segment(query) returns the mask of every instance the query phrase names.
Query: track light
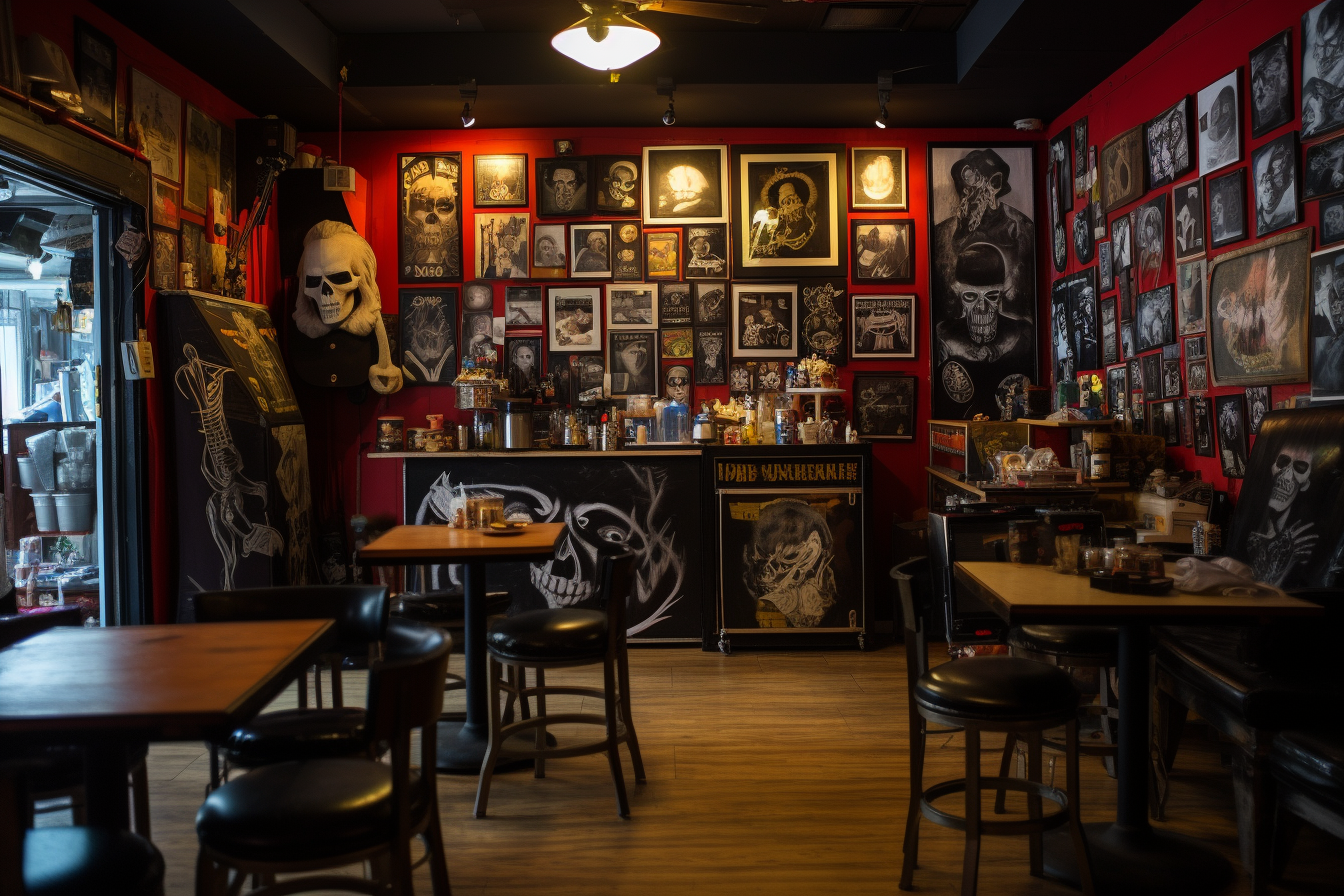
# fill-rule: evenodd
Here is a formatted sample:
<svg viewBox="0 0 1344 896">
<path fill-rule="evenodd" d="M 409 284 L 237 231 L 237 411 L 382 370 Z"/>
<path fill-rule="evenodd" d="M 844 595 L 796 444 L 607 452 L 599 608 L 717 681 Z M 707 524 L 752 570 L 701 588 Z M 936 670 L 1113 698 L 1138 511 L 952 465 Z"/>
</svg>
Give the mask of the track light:
<svg viewBox="0 0 1344 896">
<path fill-rule="evenodd" d="M 662 116 L 662 122 L 669 126 L 675 124 L 676 119 L 674 105 L 675 82 L 671 77 L 661 76 L 657 79 L 657 94 L 661 96 L 667 96 L 669 100 L 668 106 Z"/>
<path fill-rule="evenodd" d="M 478 91 L 476 79 L 461 83 L 459 89 L 460 96 L 464 100 L 464 104 L 461 115 L 461 121 L 463 128 L 471 128 L 476 122 L 476 118 L 472 109 L 472 102 L 476 100 Z"/>
<path fill-rule="evenodd" d="M 880 114 L 875 120 L 875 126 L 883 130 L 887 127 L 888 117 L 887 106 L 890 100 L 893 81 L 892 71 L 884 70 L 879 73 L 877 81 Z"/>
<path fill-rule="evenodd" d="M 663 114 L 662 121 L 664 124 L 669 126 L 675 124 L 675 113 L 673 104 L 670 100 L 668 107 Z"/>
</svg>

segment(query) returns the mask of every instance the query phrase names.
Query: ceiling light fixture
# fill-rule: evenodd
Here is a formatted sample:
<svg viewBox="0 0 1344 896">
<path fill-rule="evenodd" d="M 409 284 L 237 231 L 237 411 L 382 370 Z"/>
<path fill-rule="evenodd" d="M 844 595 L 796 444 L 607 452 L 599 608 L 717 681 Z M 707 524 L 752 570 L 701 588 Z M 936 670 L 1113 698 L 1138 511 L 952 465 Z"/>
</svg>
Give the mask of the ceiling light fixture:
<svg viewBox="0 0 1344 896">
<path fill-rule="evenodd" d="M 875 122 L 876 127 L 883 129 L 887 127 L 888 117 L 887 106 L 890 100 L 893 82 L 893 73 L 888 70 L 879 71 L 877 82 L 880 113 Z"/>
<path fill-rule="evenodd" d="M 675 124 L 674 94 L 676 86 L 674 81 L 671 77 L 661 76 L 657 79 L 657 95 L 662 96 L 667 96 L 669 100 L 668 106 L 662 116 L 662 122 L 669 126 Z"/>
<path fill-rule="evenodd" d="M 551 42 L 553 48 L 587 67 L 598 70 L 611 70 L 624 68 L 656 50 L 660 44 L 660 39 L 654 32 L 623 13 L 627 3 L 590 1 L 579 4 L 590 14 L 554 36 Z"/>
<path fill-rule="evenodd" d="M 476 122 L 476 118 L 472 109 L 472 103 L 477 99 L 478 91 L 476 79 L 460 83 L 459 89 L 460 97 L 464 100 L 464 104 L 461 115 L 461 121 L 463 128 L 471 128 Z"/>
</svg>

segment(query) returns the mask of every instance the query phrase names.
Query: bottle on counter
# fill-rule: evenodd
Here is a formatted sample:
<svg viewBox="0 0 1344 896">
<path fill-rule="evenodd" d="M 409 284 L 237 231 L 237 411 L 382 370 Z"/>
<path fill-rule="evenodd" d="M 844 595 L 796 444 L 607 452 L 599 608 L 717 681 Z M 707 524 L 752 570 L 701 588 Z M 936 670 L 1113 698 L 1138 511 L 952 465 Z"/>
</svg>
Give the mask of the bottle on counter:
<svg viewBox="0 0 1344 896">
<path fill-rule="evenodd" d="M 664 442 L 689 443 L 691 439 L 689 409 L 685 403 L 673 400 L 668 403 L 663 412 L 662 418 L 662 433 L 660 437 Z"/>
</svg>

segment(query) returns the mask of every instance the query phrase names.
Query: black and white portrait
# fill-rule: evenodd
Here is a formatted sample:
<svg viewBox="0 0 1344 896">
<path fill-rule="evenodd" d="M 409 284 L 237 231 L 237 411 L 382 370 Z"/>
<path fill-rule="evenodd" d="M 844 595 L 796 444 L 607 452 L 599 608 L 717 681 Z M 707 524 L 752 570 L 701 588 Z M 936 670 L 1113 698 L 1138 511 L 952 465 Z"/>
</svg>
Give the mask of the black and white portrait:
<svg viewBox="0 0 1344 896">
<path fill-rule="evenodd" d="M 1264 417 L 1271 408 L 1271 389 L 1268 385 L 1247 387 L 1245 391 L 1248 430 L 1251 435 L 1258 435 Z"/>
<path fill-rule="evenodd" d="M 1198 358 L 1202 359 L 1207 357 L 1207 341 L 1205 336 L 1198 336 L 1183 339 L 1183 351 L 1187 359 Z"/>
<path fill-rule="evenodd" d="M 1213 429 L 1213 414 L 1212 399 L 1199 397 L 1191 399 L 1191 405 L 1193 425 L 1193 444 L 1195 456 L 1211 457 L 1215 456 Z"/>
<path fill-rule="evenodd" d="M 1189 135 L 1190 106 L 1189 97 L 1182 97 L 1177 103 L 1145 124 L 1145 139 L 1147 160 L 1148 189 L 1156 189 L 1170 183 L 1193 168 Z"/>
<path fill-rule="evenodd" d="M 1205 220 L 1202 181 L 1197 179 L 1172 188 L 1173 229 L 1175 257 L 1178 262 L 1205 254 Z"/>
<path fill-rule="evenodd" d="M 499 154 L 494 155 L 478 155 L 473 157 L 474 189 L 474 205 L 478 207 L 528 206 L 528 189 L 527 154 Z"/>
<path fill-rule="evenodd" d="M 1163 398 L 1178 398 L 1183 394 L 1182 369 L 1182 362 L 1178 359 L 1163 359 Z"/>
<path fill-rule="evenodd" d="M 590 189 L 592 177 L 589 159 L 570 156 L 565 157 L 537 159 L 535 165 L 537 212 L 538 216 L 581 216 L 590 214 Z"/>
<path fill-rule="evenodd" d="M 1344 192 L 1344 136 L 1306 147 L 1302 198 L 1306 200 L 1315 199 Z"/>
<path fill-rule="evenodd" d="M 1119 416 L 1127 406 L 1128 386 L 1125 365 L 1115 366 L 1106 370 L 1106 397 L 1107 413 L 1113 416 Z"/>
<path fill-rule="evenodd" d="M 1025 375 L 1034 382 L 1037 374 L 1036 329 L 1035 217 L 1032 148 L 1017 146 L 985 147 L 933 147 L 929 149 L 930 217 L 932 225 L 930 308 L 933 336 L 933 402 L 931 413 L 936 418 L 966 419 L 978 413 L 997 415 L 996 392 L 1006 378 Z"/>
<path fill-rule="evenodd" d="M 505 290 L 505 327 L 535 328 L 543 325 L 541 286 L 507 286 Z"/>
<path fill-rule="evenodd" d="M 533 276 L 540 278 L 565 278 L 568 274 L 566 224 L 543 224 L 539 223 L 533 226 L 533 245 L 532 260 Z"/>
<path fill-rule="evenodd" d="M 1094 267 L 1069 276 L 1069 313 L 1071 317 L 1071 330 L 1075 363 L 1075 372 L 1094 370 L 1100 366 L 1098 346 L 1098 313 Z"/>
<path fill-rule="evenodd" d="M 1319 245 L 1324 246 L 1344 240 L 1344 197 L 1333 197 L 1320 202 L 1318 207 L 1319 213 Z"/>
<path fill-rule="evenodd" d="M 694 301 L 694 322 L 696 326 L 725 326 L 728 322 L 727 282 L 694 282 L 692 286 Z"/>
<path fill-rule="evenodd" d="M 401 360 L 405 385 L 438 385 L 451 383 L 456 376 L 457 323 L 457 288 L 437 288 L 428 290 L 404 289 L 399 290 L 399 308 Z"/>
<path fill-rule="evenodd" d="M 640 211 L 642 163 L 637 156 L 597 156 L 594 160 L 597 183 L 595 194 L 596 213 L 600 215 L 638 215 Z"/>
<path fill-rule="evenodd" d="M 1153 289 L 1163 277 L 1165 271 L 1166 251 L 1166 194 L 1160 194 L 1137 208 L 1137 227 L 1135 233 L 1135 245 L 1137 257 L 1137 289 L 1141 292 Z"/>
<path fill-rule="evenodd" d="M 798 300 L 798 287 L 794 284 L 766 284 L 732 283 L 731 326 L 733 336 L 732 355 L 738 358 L 797 358 Z"/>
<path fill-rule="evenodd" d="M 1096 249 L 1099 271 L 1099 289 L 1101 293 L 1107 293 L 1115 288 L 1115 282 L 1113 270 L 1112 243 L 1109 239 L 1097 244 Z"/>
<path fill-rule="evenodd" d="M 1184 336 L 1205 332 L 1207 262 L 1204 258 L 1200 258 L 1193 261 L 1181 263 L 1177 267 L 1176 295 L 1179 312 L 1179 333 Z"/>
<path fill-rule="evenodd" d="M 1118 324 L 1116 313 L 1116 299 L 1112 297 L 1101 301 L 1099 305 L 1101 322 L 1100 326 L 1102 341 L 1102 365 L 1109 365 L 1117 363 L 1120 359 L 1119 352 Z"/>
<path fill-rule="evenodd" d="M 602 346 L 602 331 L 599 307 L 599 286 L 586 287 L 550 287 L 547 292 L 549 331 L 549 350 L 553 355 L 558 352 L 589 352 L 600 350 Z"/>
<path fill-rule="evenodd" d="M 802 297 L 800 343 L 800 357 L 815 356 L 836 365 L 843 365 L 846 361 L 845 313 L 847 306 L 847 284 L 843 277 L 804 281 L 800 283 Z"/>
<path fill-rule="evenodd" d="M 475 277 L 482 279 L 527 279 L 529 275 L 528 255 L 530 223 L 526 213 L 504 214 L 477 213 L 475 217 Z"/>
<path fill-rule="evenodd" d="M 685 276 L 689 279 L 705 279 L 726 278 L 728 271 L 728 224 L 710 224 L 685 227 Z"/>
<path fill-rule="evenodd" d="M 1258 138 L 1291 121 L 1295 116 L 1292 85 L 1292 66 L 1290 61 L 1291 29 L 1285 29 L 1250 52 L 1251 130 L 1252 137 Z"/>
<path fill-rule="evenodd" d="M 1111 222 L 1111 232 L 1110 251 L 1114 277 L 1125 277 L 1133 264 L 1132 233 L 1128 215 L 1123 215 L 1118 217 Z"/>
<path fill-rule="evenodd" d="M 727 379 L 727 350 L 728 330 L 722 327 L 697 327 L 694 332 L 694 377 L 696 382 L 705 385 L 724 385 Z"/>
<path fill-rule="evenodd" d="M 1142 352 L 1175 342 L 1176 336 L 1173 307 L 1173 286 L 1169 284 L 1138 295 L 1136 314 L 1136 327 L 1137 351 Z"/>
<path fill-rule="evenodd" d="M 1087 209 L 1074 214 L 1071 227 L 1075 257 L 1080 264 L 1087 265 L 1092 261 L 1095 249 L 1095 243 Z"/>
<path fill-rule="evenodd" d="M 689 325 L 693 323 L 691 290 L 690 284 L 686 282 L 663 282 L 658 285 L 658 324 L 663 327 L 681 325 Z"/>
<path fill-rule="evenodd" d="M 180 182 L 182 101 L 179 96 L 145 75 L 136 68 L 129 69 L 130 88 L 130 118 L 135 124 L 137 148 L 149 159 L 152 173 L 174 183 Z"/>
<path fill-rule="evenodd" d="M 853 295 L 851 299 L 852 355 L 855 360 L 870 358 L 912 358 L 916 356 L 915 333 L 915 295 Z"/>
<path fill-rule="evenodd" d="M 1162 422 L 1166 446 L 1171 447 L 1180 445 L 1182 436 L 1181 429 L 1181 417 L 1177 401 L 1166 401 L 1161 404 Z"/>
<path fill-rule="evenodd" d="M 462 317 L 463 345 L 461 354 L 465 363 L 470 362 L 477 366 L 497 367 L 498 363 L 498 352 L 493 339 L 493 313 L 489 311 L 464 311 Z"/>
<path fill-rule="evenodd" d="M 1144 153 L 1143 126 L 1139 125 L 1109 140 L 1102 148 L 1099 175 L 1102 186 L 1103 201 L 1108 214 L 1140 197 L 1144 190 Z"/>
<path fill-rule="evenodd" d="M 637 282 L 644 280 L 644 253 L 641 226 L 635 222 L 625 222 L 612 225 L 612 279 L 618 281 Z"/>
<path fill-rule="evenodd" d="M 1253 150 L 1251 167 L 1256 209 L 1256 236 L 1261 237 L 1299 222 L 1297 137 L 1296 133 L 1288 133 Z"/>
<path fill-rule="evenodd" d="M 1235 70 L 1202 89 L 1197 95 L 1198 139 L 1200 161 L 1199 174 L 1205 175 L 1240 160 L 1239 97 L 1239 74 Z"/>
<path fill-rule="evenodd" d="M 906 149 L 897 147 L 853 147 L 851 151 L 851 208 L 859 209 L 903 210 L 907 208 L 906 187 Z"/>
<path fill-rule="evenodd" d="M 1074 351 L 1069 297 L 1070 283 L 1067 277 L 1055 281 L 1052 285 L 1051 298 L 1051 354 L 1053 366 L 1053 381 L 1056 385 L 1073 381 L 1077 370 Z"/>
<path fill-rule="evenodd" d="M 462 278 L 462 166 L 460 153 L 435 153 L 431 154 L 398 156 L 399 280 L 403 282 L 417 282 L 455 280 Z"/>
<path fill-rule="evenodd" d="M 1074 194 L 1076 198 L 1081 198 L 1087 195 L 1089 191 L 1086 178 L 1089 169 L 1088 160 L 1088 119 L 1084 117 L 1074 123 L 1072 127 L 1074 183 Z"/>
<path fill-rule="evenodd" d="M 618 396 L 637 394 L 656 394 L 658 383 L 657 352 L 657 332 L 652 330 L 626 330 L 608 332 L 608 364 L 611 382 L 611 395 Z"/>
<path fill-rule="evenodd" d="M 1052 197 L 1055 203 L 1055 218 L 1062 222 L 1066 213 L 1072 210 L 1074 204 L 1072 176 L 1073 149 L 1072 144 L 1072 129 L 1068 128 L 1050 139 L 1048 146 Z"/>
<path fill-rule="evenodd" d="M 753 391 L 754 382 L 753 371 L 748 362 L 731 362 L 729 365 L 728 378 L 729 392 L 736 394 L 749 393 Z"/>
<path fill-rule="evenodd" d="M 1127 372 L 1130 391 L 1142 394 L 1143 388 L 1143 372 L 1141 359 L 1134 357 L 1127 360 Z"/>
<path fill-rule="evenodd" d="M 1333 398 L 1344 396 L 1344 249 L 1333 249 L 1315 253 L 1311 257 L 1311 302 L 1312 306 L 1310 332 L 1311 342 L 1311 382 L 1313 398 Z"/>
<path fill-rule="evenodd" d="M 645 146 L 643 148 L 643 206 L 644 224 L 728 223 L 727 145 Z"/>
<path fill-rule="evenodd" d="M 1130 320 L 1121 320 L 1119 326 L 1119 330 L 1122 352 L 1125 359 L 1133 358 L 1137 354 L 1135 344 L 1135 326 L 1134 322 L 1131 318 Z"/>
<path fill-rule="evenodd" d="M 1209 387 L 1207 369 L 1207 360 L 1194 360 L 1187 363 L 1187 383 L 1188 389 L 1192 394 L 1197 393 L 1201 394 L 1207 392 Z"/>
<path fill-rule="evenodd" d="M 844 257 L 841 201 L 846 154 L 842 145 L 807 146 L 733 146 L 734 266 L 738 275 L 780 276 L 821 276 L 842 274 Z"/>
<path fill-rule="evenodd" d="M 1344 0 L 1326 0 L 1301 15 L 1301 51 L 1302 77 L 1301 128 L 1303 138 L 1321 136 L 1344 126 Z"/>
<path fill-rule="evenodd" d="M 656 284 L 611 284 L 607 286 L 607 326 L 612 329 L 647 329 L 659 326 Z"/>
<path fill-rule="evenodd" d="M 907 282 L 913 280 L 912 253 L 913 223 L 909 221 L 881 220 L 850 220 L 852 240 L 851 252 L 852 264 L 852 275 L 853 280 Z"/>
<path fill-rule="evenodd" d="M 504 354 L 506 361 L 506 376 L 509 384 L 510 396 L 525 396 L 536 393 L 540 385 L 542 354 L 541 337 L 505 337 L 504 346 Z"/>
<path fill-rule="evenodd" d="M 862 372 L 853 374 L 853 403 L 855 423 L 861 438 L 912 441 L 915 437 L 915 406 L 918 377 L 888 373 L 874 373 Z"/>
<path fill-rule="evenodd" d="M 586 224 L 570 225 L 570 254 L 572 261 L 570 276 L 574 278 L 599 279 L 610 279 L 612 275 L 611 244 L 612 224 Z"/>
<path fill-rule="evenodd" d="M 1214 397 L 1219 456 L 1224 475 L 1230 478 L 1244 478 L 1249 452 L 1243 397 L 1240 394 L 1218 396 Z"/>
<path fill-rule="evenodd" d="M 1245 239 L 1248 234 L 1246 222 L 1245 169 L 1238 169 L 1224 175 L 1207 180 L 1209 196 L 1209 232 L 1211 248 L 1218 248 Z"/>
</svg>

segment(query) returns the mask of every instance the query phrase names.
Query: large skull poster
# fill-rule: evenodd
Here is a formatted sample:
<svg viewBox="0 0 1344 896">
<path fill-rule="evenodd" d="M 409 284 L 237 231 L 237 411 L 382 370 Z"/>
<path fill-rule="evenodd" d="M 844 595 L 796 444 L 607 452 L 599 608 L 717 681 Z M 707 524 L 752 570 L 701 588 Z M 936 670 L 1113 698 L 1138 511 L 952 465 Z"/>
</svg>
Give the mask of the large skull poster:
<svg viewBox="0 0 1344 896">
<path fill-rule="evenodd" d="M 492 564 L 488 569 L 488 588 L 506 588 L 512 596 L 511 614 L 534 609 L 596 606 L 594 591 L 599 553 L 625 549 L 636 553 L 638 574 L 627 607 L 628 635 L 641 640 L 701 640 L 701 578 L 690 558 L 702 555 L 700 457 L 672 457 L 637 463 L 585 456 L 541 460 L 427 458 L 406 463 L 405 518 L 418 524 L 446 523 L 449 501 L 456 490 L 503 497 L 506 518 L 568 524 L 552 559 L 544 563 Z M 461 580 L 458 567 L 427 567 L 424 588 L 442 588 Z"/>
<path fill-rule="evenodd" d="M 1009 379 L 1037 381 L 1033 149 L 1029 146 L 972 147 L 934 146 L 929 149 L 931 244 L 931 324 L 933 332 L 933 417 L 963 419 L 982 413 L 996 416 L 995 394 Z"/>
<path fill-rule="evenodd" d="M 462 275 L 461 153 L 436 153 L 432 154 L 398 156 L 399 244 L 399 282 L 416 282 L 460 280 Z"/>
</svg>

